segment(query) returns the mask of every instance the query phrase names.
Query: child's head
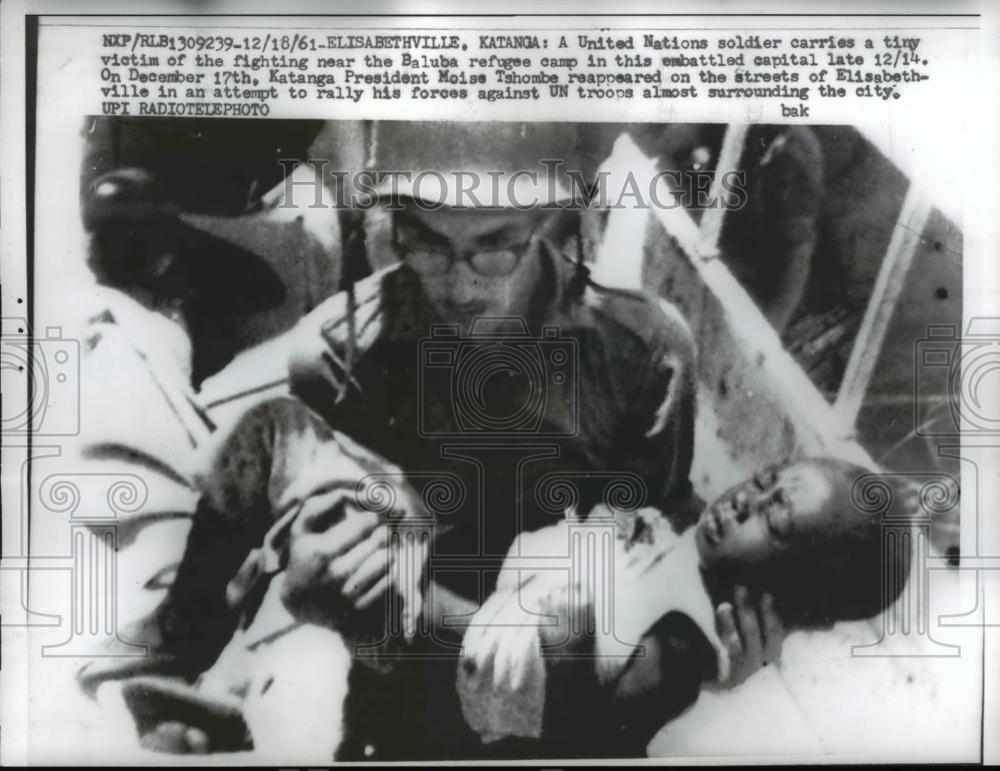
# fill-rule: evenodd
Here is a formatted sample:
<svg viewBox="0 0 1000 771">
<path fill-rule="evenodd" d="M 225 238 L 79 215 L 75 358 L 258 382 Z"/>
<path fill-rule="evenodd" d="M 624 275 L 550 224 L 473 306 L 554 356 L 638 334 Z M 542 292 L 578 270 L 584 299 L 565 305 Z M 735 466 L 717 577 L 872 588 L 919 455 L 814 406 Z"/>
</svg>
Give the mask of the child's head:
<svg viewBox="0 0 1000 771">
<path fill-rule="evenodd" d="M 838 621 L 875 616 L 896 598 L 884 596 L 883 576 L 891 568 L 895 575 L 909 575 L 910 555 L 908 548 L 893 551 L 898 565 L 884 566 L 882 513 L 861 512 L 852 503 L 851 486 L 867 470 L 843 461 L 824 459 L 803 460 L 784 467 L 772 467 L 728 491 L 704 510 L 697 525 L 696 540 L 702 566 L 714 581 L 746 584 L 752 591 L 773 593 L 777 610 L 786 624 L 800 627 L 819 626 Z M 898 595 L 903 583 L 891 582 Z"/>
</svg>

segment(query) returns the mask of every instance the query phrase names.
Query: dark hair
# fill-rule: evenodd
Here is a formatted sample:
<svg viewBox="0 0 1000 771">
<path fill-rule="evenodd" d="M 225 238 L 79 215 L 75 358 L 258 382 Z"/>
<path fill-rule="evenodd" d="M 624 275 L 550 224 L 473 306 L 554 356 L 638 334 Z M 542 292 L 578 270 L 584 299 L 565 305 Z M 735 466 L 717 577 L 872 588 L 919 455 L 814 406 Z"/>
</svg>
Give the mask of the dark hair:
<svg viewBox="0 0 1000 771">
<path fill-rule="evenodd" d="M 823 468 L 834 482 L 834 494 L 840 496 L 843 506 L 848 507 L 840 527 L 834 527 L 828 536 L 800 542 L 756 572 L 751 583 L 753 592 L 770 592 L 774 598 L 776 610 L 786 625 L 799 628 L 827 627 L 837 621 L 869 618 L 886 609 L 900 596 L 908 579 L 912 555 L 912 533 L 909 528 L 903 486 L 893 477 L 883 476 L 851 463 L 834 459 L 810 459 L 806 461 Z"/>
<path fill-rule="evenodd" d="M 174 217 L 157 216 L 143 219 L 123 219 L 104 222 L 91 233 L 87 263 L 98 283 L 118 289 L 127 293 L 131 290 L 144 290 L 164 299 L 180 298 L 191 294 L 190 277 L 177 259 L 161 263 L 161 258 L 172 252 L 176 258 L 180 244 L 180 226 Z"/>
</svg>

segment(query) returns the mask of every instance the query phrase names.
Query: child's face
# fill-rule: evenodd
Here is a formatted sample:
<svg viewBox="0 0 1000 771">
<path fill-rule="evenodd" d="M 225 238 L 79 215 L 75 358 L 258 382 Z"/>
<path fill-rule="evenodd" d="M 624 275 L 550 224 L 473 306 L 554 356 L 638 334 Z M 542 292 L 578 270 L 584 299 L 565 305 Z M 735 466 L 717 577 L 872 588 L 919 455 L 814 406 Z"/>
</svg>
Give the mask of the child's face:
<svg viewBox="0 0 1000 771">
<path fill-rule="evenodd" d="M 758 566 L 804 541 L 836 529 L 842 513 L 834 481 L 827 469 L 809 462 L 801 462 L 785 467 L 771 468 L 732 488 L 704 510 L 696 527 L 696 542 L 703 568 L 724 567 L 734 568 Z"/>
</svg>

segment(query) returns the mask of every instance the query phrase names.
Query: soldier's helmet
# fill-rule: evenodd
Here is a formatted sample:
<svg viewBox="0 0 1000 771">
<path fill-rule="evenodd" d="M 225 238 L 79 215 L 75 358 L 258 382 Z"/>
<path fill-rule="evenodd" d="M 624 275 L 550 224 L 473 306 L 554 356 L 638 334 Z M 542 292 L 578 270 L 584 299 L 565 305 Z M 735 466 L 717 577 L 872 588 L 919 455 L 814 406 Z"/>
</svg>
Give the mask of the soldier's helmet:
<svg viewBox="0 0 1000 771">
<path fill-rule="evenodd" d="M 375 193 L 379 199 L 412 199 L 428 205 L 461 208 L 507 208 L 564 207 L 586 204 L 586 186 L 591 185 L 599 166 L 609 155 L 616 129 L 611 124 L 460 122 L 419 122 L 379 121 L 370 126 L 366 167 L 376 175 Z"/>
<path fill-rule="evenodd" d="M 81 203 L 82 221 L 91 238 L 88 264 L 99 282 L 121 289 L 140 288 L 162 295 L 195 298 L 223 312 L 247 314 L 279 306 L 285 298 L 285 289 L 277 273 L 246 239 L 236 238 L 232 219 L 184 212 L 153 174 L 142 168 L 119 168 L 98 176 L 84 187 Z"/>
<path fill-rule="evenodd" d="M 163 187 L 153 175 L 144 169 L 134 168 L 121 168 L 101 175 L 92 181 L 82 200 L 82 216 L 84 227 L 91 232 L 117 227 L 129 229 L 148 224 L 156 220 L 166 220 L 179 216 L 179 207 L 169 199 Z"/>
</svg>

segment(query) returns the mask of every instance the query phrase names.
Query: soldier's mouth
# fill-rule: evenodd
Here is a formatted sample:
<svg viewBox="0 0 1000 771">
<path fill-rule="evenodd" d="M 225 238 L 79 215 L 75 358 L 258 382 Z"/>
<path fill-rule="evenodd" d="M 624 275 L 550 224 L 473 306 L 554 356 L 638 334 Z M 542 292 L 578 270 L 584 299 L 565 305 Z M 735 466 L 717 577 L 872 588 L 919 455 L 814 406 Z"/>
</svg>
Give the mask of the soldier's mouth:
<svg viewBox="0 0 1000 771">
<path fill-rule="evenodd" d="M 471 320 L 483 314 L 484 309 L 481 303 L 470 303 L 460 305 L 450 304 L 447 309 L 451 316 L 457 319 L 467 319 Z"/>
</svg>

